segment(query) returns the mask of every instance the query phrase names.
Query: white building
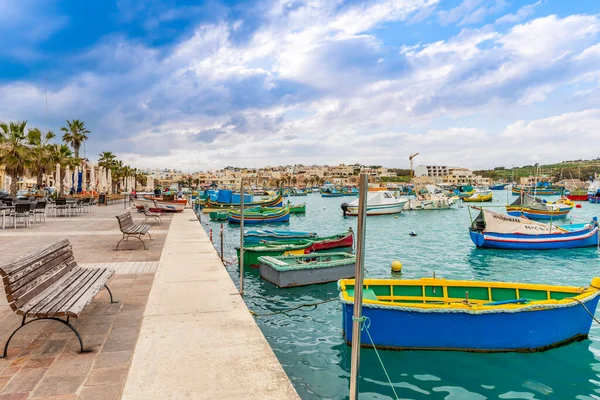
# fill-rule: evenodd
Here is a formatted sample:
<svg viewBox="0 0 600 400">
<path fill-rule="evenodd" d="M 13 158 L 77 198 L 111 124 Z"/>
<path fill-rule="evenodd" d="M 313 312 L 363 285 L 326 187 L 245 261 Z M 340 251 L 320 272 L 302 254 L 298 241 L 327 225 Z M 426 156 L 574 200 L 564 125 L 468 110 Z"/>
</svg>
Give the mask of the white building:
<svg viewBox="0 0 600 400">
<path fill-rule="evenodd" d="M 449 175 L 449 167 L 447 166 L 418 165 L 420 166 L 415 167 L 414 172 L 414 177 L 421 177 L 425 176 L 432 177 L 444 177 Z"/>
</svg>

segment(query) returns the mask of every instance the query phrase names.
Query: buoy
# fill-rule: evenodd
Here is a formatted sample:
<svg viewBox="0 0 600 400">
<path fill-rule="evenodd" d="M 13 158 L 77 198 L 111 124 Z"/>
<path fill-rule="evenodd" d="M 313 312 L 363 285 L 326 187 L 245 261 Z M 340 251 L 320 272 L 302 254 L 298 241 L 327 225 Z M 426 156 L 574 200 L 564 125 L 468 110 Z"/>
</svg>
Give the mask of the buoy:
<svg viewBox="0 0 600 400">
<path fill-rule="evenodd" d="M 395 218 L 397 219 L 398 217 L 396 214 Z"/>
<path fill-rule="evenodd" d="M 401 262 L 398 260 L 393 260 L 391 264 L 391 268 L 393 272 L 401 272 L 403 266 Z"/>
<path fill-rule="evenodd" d="M 414 231 L 412 231 L 408 234 L 411 236 L 417 236 L 417 233 Z"/>
<path fill-rule="evenodd" d="M 576 204 L 576 206 L 574 207 L 578 208 L 582 208 L 582 205 L 580 204 Z"/>
</svg>

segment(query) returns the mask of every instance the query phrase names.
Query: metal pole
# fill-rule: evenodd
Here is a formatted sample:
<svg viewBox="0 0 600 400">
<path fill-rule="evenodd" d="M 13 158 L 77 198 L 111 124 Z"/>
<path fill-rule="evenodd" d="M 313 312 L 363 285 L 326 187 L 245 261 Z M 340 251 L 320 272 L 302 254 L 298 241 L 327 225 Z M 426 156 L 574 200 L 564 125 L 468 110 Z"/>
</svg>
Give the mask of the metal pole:
<svg viewBox="0 0 600 400">
<path fill-rule="evenodd" d="M 221 223 L 220 232 L 220 247 L 221 259 L 222 263 L 224 259 L 224 254 L 223 247 L 224 249 L 223 242 L 223 223 Z"/>
<path fill-rule="evenodd" d="M 239 258 L 240 272 L 240 295 L 243 295 L 244 289 L 243 290 L 244 278 L 244 188 L 243 179 L 241 176 L 240 181 L 240 241 L 240 254 Z"/>
<path fill-rule="evenodd" d="M 350 392 L 349 396 L 350 400 L 354 400 L 358 399 L 358 391 L 360 359 L 361 337 L 362 311 L 363 284 L 365 239 L 366 223 L 366 214 L 368 183 L 368 174 L 361 172 L 359 183 L 360 192 L 359 193 L 358 218 L 355 274 L 353 321 L 352 336 L 352 344 L 350 382 Z"/>
</svg>

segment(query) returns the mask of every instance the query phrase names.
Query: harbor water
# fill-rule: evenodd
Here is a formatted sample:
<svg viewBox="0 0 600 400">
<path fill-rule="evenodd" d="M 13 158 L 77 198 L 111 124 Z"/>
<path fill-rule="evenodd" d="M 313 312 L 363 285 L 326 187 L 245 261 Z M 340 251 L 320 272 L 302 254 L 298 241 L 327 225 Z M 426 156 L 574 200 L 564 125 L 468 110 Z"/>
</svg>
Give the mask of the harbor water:
<svg viewBox="0 0 600 400">
<path fill-rule="evenodd" d="M 435 274 L 439 278 L 557 284 L 561 285 L 588 286 L 594 276 L 600 276 L 600 256 L 597 248 L 544 251 L 512 251 L 475 248 L 468 236 L 470 220 L 469 208 L 465 207 L 431 211 L 410 211 L 399 215 L 367 217 L 365 276 L 376 278 L 418 278 Z M 500 353 L 496 354 L 432 351 L 380 351 L 381 357 L 400 399 L 600 399 L 600 326 L 594 323 L 587 340 L 539 353 Z M 348 397 L 351 348 L 345 344 L 341 332 L 341 303 L 335 300 L 315 306 L 257 318 L 258 324 L 302 399 L 344 399 Z M 278 312 L 309 303 L 317 303 L 339 298 L 336 283 L 295 288 L 281 289 L 259 278 L 258 269 L 246 268 L 244 299 L 249 309 L 259 314 Z M 356 217 L 343 217 L 340 204 L 354 198 L 322 198 L 317 192 L 304 197 L 289 197 L 292 203 L 307 203 L 306 215 L 292 215 L 289 223 L 246 227 L 251 229 L 259 228 L 305 230 L 325 235 L 342 232 L 350 228 L 356 230 Z M 361 350 L 360 399 L 393 399 L 394 395 L 374 351 L 366 348 Z M 239 285 L 239 273 L 234 247 L 239 244 L 239 226 L 224 222 L 224 255 L 228 271 L 235 283 Z M 600 216 L 600 205 L 581 202 L 582 208 L 575 208 L 567 219 L 552 222 L 558 224 L 589 222 L 594 215 Z M 493 203 L 484 204 L 504 213 L 502 206 L 516 198 L 506 191 L 495 191 Z M 215 246 L 219 251 L 220 223 L 210 221 L 205 213 L 201 221 L 206 230 L 212 229 Z M 402 273 L 392 273 L 389 266 L 394 259 L 403 263 Z M 416 238 L 407 234 L 414 229 Z"/>
</svg>

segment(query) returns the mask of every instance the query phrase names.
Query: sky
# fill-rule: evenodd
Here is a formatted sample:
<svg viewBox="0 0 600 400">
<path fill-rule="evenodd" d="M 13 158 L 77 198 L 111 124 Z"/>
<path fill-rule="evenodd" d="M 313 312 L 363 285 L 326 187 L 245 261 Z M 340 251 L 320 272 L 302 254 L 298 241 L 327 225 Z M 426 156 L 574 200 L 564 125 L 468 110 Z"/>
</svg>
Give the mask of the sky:
<svg viewBox="0 0 600 400">
<path fill-rule="evenodd" d="M 350 0 L 200 1 L 166 0 L 0 0 L 0 122 L 28 120 L 28 126 L 59 131 L 67 119 L 82 119 L 90 131 L 84 154 L 95 161 L 101 151 L 112 151 L 125 162 L 137 168 L 173 168 L 191 172 L 233 166 L 258 167 L 280 165 L 358 163 L 407 169 L 409 154 L 418 153 L 415 163 L 465 166 L 474 169 L 600 157 L 600 0 Z"/>
</svg>

